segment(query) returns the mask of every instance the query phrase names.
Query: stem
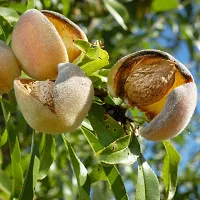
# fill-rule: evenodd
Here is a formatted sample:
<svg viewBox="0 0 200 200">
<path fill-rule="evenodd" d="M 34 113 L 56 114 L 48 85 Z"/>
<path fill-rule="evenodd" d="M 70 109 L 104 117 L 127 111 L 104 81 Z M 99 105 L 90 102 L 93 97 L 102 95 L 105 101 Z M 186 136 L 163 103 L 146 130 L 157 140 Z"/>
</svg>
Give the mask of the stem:
<svg viewBox="0 0 200 200">
<path fill-rule="evenodd" d="M 0 99 L 2 109 L 5 122 L 5 125 L 7 125 L 7 123 L 9 116 L 9 112 L 7 112 L 3 102 L 3 98 L 1 94 Z"/>
</svg>

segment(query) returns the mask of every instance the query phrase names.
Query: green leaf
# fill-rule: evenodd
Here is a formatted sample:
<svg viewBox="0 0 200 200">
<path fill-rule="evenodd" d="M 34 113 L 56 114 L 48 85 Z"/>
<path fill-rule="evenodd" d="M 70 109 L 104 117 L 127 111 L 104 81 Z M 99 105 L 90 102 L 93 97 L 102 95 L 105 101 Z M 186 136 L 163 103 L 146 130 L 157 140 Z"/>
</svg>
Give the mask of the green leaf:
<svg viewBox="0 0 200 200">
<path fill-rule="evenodd" d="M 70 10 L 70 0 L 62 0 L 63 6 L 62 14 L 65 16 L 67 16 Z"/>
<path fill-rule="evenodd" d="M 0 15 L 6 19 L 7 21 L 12 22 L 17 22 L 19 18 L 19 14 L 13 9 L 12 8 L 0 7 Z"/>
<path fill-rule="evenodd" d="M 128 147 L 130 143 L 130 139 L 131 137 L 130 135 L 126 135 L 126 136 L 120 138 L 116 140 L 108 146 L 96 153 L 96 155 L 100 156 L 103 155 L 108 155 L 122 150 Z"/>
<path fill-rule="evenodd" d="M 102 165 L 99 165 L 94 168 L 92 172 L 90 173 L 91 183 L 93 183 L 99 180 L 105 180 L 106 177 L 110 187 L 112 190 L 116 200 L 126 200 L 128 199 L 125 187 L 120 175 L 119 171 L 117 170 L 116 166 L 108 166 L 106 167 Z M 103 143 L 108 144 L 104 141 L 103 137 L 103 133 L 104 134 L 106 139 L 106 134 L 110 134 L 109 133 L 105 133 L 104 126 L 105 126 L 104 122 L 102 122 L 104 114 L 104 111 L 102 107 L 97 105 L 94 105 L 93 110 L 93 114 L 89 117 L 91 122 L 92 120 L 94 124 L 94 130 L 99 133 L 98 134 L 101 138 L 101 131 L 103 131 L 102 134 L 102 139 Z M 103 149 L 103 146 L 95 135 L 85 127 L 82 127 L 81 129 L 89 143 L 95 153 Z M 123 131 L 121 126 L 116 122 L 112 121 L 113 119 L 110 121 L 119 128 L 119 135 L 123 135 Z M 98 111 L 100 115 L 99 119 L 98 116 L 96 119 L 96 115 L 98 115 Z M 111 136 L 111 141 L 113 141 L 112 137 Z M 104 119 L 108 120 L 107 117 Z M 117 123 L 118 125 L 114 124 Z M 91 118 L 95 117 L 94 118 L 94 119 Z"/>
<path fill-rule="evenodd" d="M 42 139 L 39 147 L 40 161 L 41 162 L 40 166 L 39 179 L 42 179 L 46 177 L 50 167 L 53 162 L 55 158 L 55 140 L 53 136 L 53 135 L 43 133 L 42 135 Z"/>
<path fill-rule="evenodd" d="M 34 131 L 32 137 L 31 152 L 31 156 L 29 166 L 26 174 L 24 183 L 18 200 L 33 199 L 34 195 L 35 187 L 37 180 L 40 165 L 40 161 L 38 155 L 38 149 L 37 145 L 36 145 L 34 140 L 35 136 L 35 135 Z"/>
<path fill-rule="evenodd" d="M 96 46 L 90 44 L 89 42 L 81 40 L 75 40 L 74 43 L 82 52 L 82 53 L 73 63 L 80 66 L 83 71 L 88 75 L 90 75 L 99 70 L 110 63 L 107 61 L 109 60 L 109 56 L 107 52 L 105 50 L 101 49 L 100 44 L 94 45 Z"/>
<path fill-rule="evenodd" d="M 181 158 L 179 154 L 171 144 L 167 141 L 163 141 L 163 143 L 165 147 L 166 151 L 166 155 L 164 159 L 163 172 L 163 178 L 166 190 L 166 199 L 172 199 L 175 193 L 177 184 L 178 174 L 178 166 L 181 159 Z"/>
<path fill-rule="evenodd" d="M 128 165 L 132 164 L 137 160 L 137 156 L 133 154 L 132 153 L 129 147 L 130 143 L 131 136 L 127 135 L 128 136 L 125 136 L 116 140 L 108 146 L 96 154 L 101 162 L 108 164 L 124 164 Z"/>
<path fill-rule="evenodd" d="M 62 135 L 66 148 L 67 147 L 70 157 L 72 163 L 73 169 L 75 173 L 79 189 L 79 199 L 82 200 L 89 200 L 90 198 L 90 180 L 88 175 L 87 170 L 83 164 L 76 155 L 72 147 L 68 141 L 66 139 L 64 135 Z"/>
<path fill-rule="evenodd" d="M 129 15 L 127 10 L 122 4 L 115 0 L 103 0 L 104 4 L 107 9 L 117 22 L 121 25 L 123 29 L 127 30 L 127 25 L 126 27 L 125 22 L 129 17 Z"/>
<path fill-rule="evenodd" d="M 146 161 L 142 155 L 138 158 L 138 176 L 136 188 L 136 195 L 135 199 L 138 200 L 160 200 L 159 182 L 155 174 Z"/>
<path fill-rule="evenodd" d="M 99 164 L 93 168 L 89 175 L 91 182 L 91 184 L 100 180 L 106 181 L 107 180 L 107 176 L 106 176 L 103 168 L 101 164 Z"/>
<path fill-rule="evenodd" d="M 10 195 L 11 190 L 12 186 L 12 182 L 8 175 L 2 170 L 0 170 L 0 190 L 1 190 L 7 194 Z"/>
<path fill-rule="evenodd" d="M 108 167 L 103 166 L 104 171 L 107 177 L 108 182 L 110 187 L 112 190 L 116 200 L 128 200 L 128 198 L 126 190 L 122 179 L 120 175 L 119 171 L 118 171 L 116 166 L 112 166 Z"/>
<path fill-rule="evenodd" d="M 10 198 L 11 199 L 15 197 L 17 198 L 19 195 L 20 194 L 23 181 L 23 172 L 22 168 L 20 164 L 21 158 L 21 153 L 18 138 L 16 134 L 16 129 L 12 118 L 8 109 L 4 103 L 2 96 L 0 99 L 3 112 L 4 119 L 5 121 L 6 127 L 8 134 L 9 147 L 11 159 L 12 173 L 13 178 L 12 185 L 12 192 Z"/>
<path fill-rule="evenodd" d="M 96 104 L 93 104 L 88 115 L 88 117 L 95 132 L 101 144 L 105 147 L 109 145 L 117 139 L 124 136 L 124 132 L 123 129 L 119 123 L 115 121 L 112 117 L 105 113 L 104 109 L 100 105 Z"/>
<path fill-rule="evenodd" d="M 78 67 L 79 65 L 83 60 L 85 58 L 85 54 L 86 53 L 82 52 L 81 53 L 73 62 L 73 64 L 77 65 Z"/>
<path fill-rule="evenodd" d="M 81 68 L 88 76 L 100 69 L 109 64 L 108 59 L 109 61 L 109 56 L 107 52 L 105 50 L 101 49 L 99 53 L 99 55 L 97 59 L 93 60 L 86 59 L 84 60 L 83 61 L 80 66 L 81 66 Z"/>
<path fill-rule="evenodd" d="M 153 0 L 152 5 L 152 9 L 154 12 L 158 12 L 167 11 L 172 9 L 176 9 L 178 7 L 179 3 L 179 1 L 177 0 Z"/>
<path fill-rule="evenodd" d="M 88 142 L 95 153 L 96 152 L 100 150 L 104 148 L 103 147 L 96 136 L 90 131 L 86 128 L 85 127 L 81 127 L 81 130 L 82 132 L 85 136 L 88 141 Z"/>
<path fill-rule="evenodd" d="M 7 142 L 8 138 L 8 133 L 6 128 L 3 133 L 0 133 L 0 148 L 2 146 Z"/>
<path fill-rule="evenodd" d="M 23 171 L 20 163 L 21 159 L 21 153 L 18 139 L 16 135 L 16 132 L 14 123 L 12 119 L 13 118 L 9 118 L 7 125 L 9 146 L 11 156 L 11 160 L 13 177 L 12 193 L 11 196 L 14 197 L 18 197 L 21 191 L 21 189 L 23 181 Z"/>
<path fill-rule="evenodd" d="M 22 14 L 26 11 L 27 7 L 26 2 L 10 2 L 9 4 L 9 8 L 14 10 L 18 16 L 18 18 L 15 20 L 16 22 L 19 17 L 18 12 L 19 13 Z M 9 21 L 13 22 L 10 20 L 9 20 Z"/>
<path fill-rule="evenodd" d="M 5 97 L 7 98 L 2 98 L 3 103 L 5 107 L 5 109 L 11 113 L 16 113 L 17 111 L 17 104 L 14 94 L 13 95 L 10 91 L 9 96 Z"/>
<path fill-rule="evenodd" d="M 50 1 L 52 0 L 43 0 L 43 3 L 46 8 L 50 8 L 52 2 Z"/>
<path fill-rule="evenodd" d="M 13 29 L 12 25 L 7 19 L 0 15 L 0 40 L 7 41 L 8 41 L 9 38 L 11 34 Z M 1 11 L 1 7 L 0 9 Z"/>
<path fill-rule="evenodd" d="M 35 7 L 35 0 L 28 0 L 27 6 L 27 10 L 32 9 L 36 8 Z"/>
<path fill-rule="evenodd" d="M 5 120 L 5 125 L 7 125 L 8 121 L 10 118 L 10 112 L 9 112 L 7 107 L 5 103 L 4 102 L 4 98 L 3 100 L 2 96 L 0 96 L 0 100 L 3 114 L 4 122 Z"/>
<path fill-rule="evenodd" d="M 78 39 L 73 41 L 75 42 L 74 43 L 77 47 L 78 48 L 83 52 L 86 54 L 89 50 L 91 46 L 92 45 L 88 42 L 84 40 Z"/>
<path fill-rule="evenodd" d="M 102 50 L 99 44 L 95 45 L 93 45 L 86 41 L 84 40 L 78 39 L 74 41 L 74 43 L 84 54 L 85 52 L 85 56 L 91 60 L 93 60 L 98 59 L 100 55 L 100 51 Z"/>
</svg>

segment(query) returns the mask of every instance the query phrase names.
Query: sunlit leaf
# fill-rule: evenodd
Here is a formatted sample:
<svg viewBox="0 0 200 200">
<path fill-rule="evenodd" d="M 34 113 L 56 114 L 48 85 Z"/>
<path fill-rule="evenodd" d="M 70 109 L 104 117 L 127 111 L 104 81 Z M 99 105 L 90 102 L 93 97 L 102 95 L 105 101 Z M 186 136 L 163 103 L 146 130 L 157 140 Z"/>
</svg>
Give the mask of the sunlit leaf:
<svg viewBox="0 0 200 200">
<path fill-rule="evenodd" d="M 155 174 L 146 161 L 142 155 L 138 158 L 138 176 L 136 188 L 136 195 L 135 199 L 138 200 L 160 200 L 159 182 Z"/>
<path fill-rule="evenodd" d="M 27 10 L 30 9 L 34 9 L 35 7 L 35 0 L 28 0 L 27 6 Z"/>
<path fill-rule="evenodd" d="M 52 0 L 43 0 L 44 6 L 48 8 L 50 7 L 52 2 L 50 1 Z"/>
<path fill-rule="evenodd" d="M 111 188 L 116 200 L 128 200 L 128 198 L 126 190 L 122 179 L 119 172 L 116 167 L 117 166 L 113 166 L 107 167 L 103 166 L 104 171 L 107 177 L 107 180 L 109 184 L 110 188 Z"/>
<path fill-rule="evenodd" d="M 8 175 L 2 170 L 0 168 L 0 190 L 1 190 L 9 195 L 10 195 L 11 190 L 12 186 L 12 182 Z"/>
<path fill-rule="evenodd" d="M 152 10 L 155 12 L 167 11 L 172 9 L 176 9 L 177 8 L 179 4 L 178 0 L 153 0 L 152 5 Z"/>
<path fill-rule="evenodd" d="M 126 27 L 125 22 L 129 17 L 129 15 L 127 10 L 122 4 L 115 0 L 103 0 L 104 3 L 106 8 L 107 8 L 110 13 L 115 19 L 123 28 L 123 29 L 127 30 L 127 25 Z"/>
<path fill-rule="evenodd" d="M 178 176 L 178 166 L 181 158 L 180 156 L 173 146 L 167 141 L 163 141 L 163 143 L 165 147 L 166 151 L 166 155 L 164 159 L 163 172 L 163 178 L 166 190 L 166 199 L 172 199 L 175 193 L 177 184 Z"/>
<path fill-rule="evenodd" d="M 86 53 L 82 52 L 81 53 L 73 62 L 73 64 L 77 65 L 78 67 L 79 65 L 83 60 L 85 58 L 85 54 Z"/>
<path fill-rule="evenodd" d="M 89 177 L 87 173 L 87 170 L 83 164 L 76 155 L 72 147 L 68 141 L 66 139 L 64 135 L 63 134 L 63 139 L 66 146 L 68 150 L 72 164 L 74 172 L 75 172 L 76 177 L 79 189 L 79 199 L 82 200 L 89 200 L 90 198 L 90 181 Z"/>
<path fill-rule="evenodd" d="M 7 142 L 8 138 L 8 133 L 6 128 L 3 132 L 4 133 L 0 133 L 0 148 L 2 146 Z"/>
<path fill-rule="evenodd" d="M 88 42 L 84 40 L 78 39 L 76 40 L 74 40 L 74 44 L 83 52 L 86 54 L 89 50 L 91 46 L 92 45 Z"/>
<path fill-rule="evenodd" d="M 93 60 L 90 60 L 92 61 L 86 59 L 82 61 L 81 65 L 81 69 L 88 75 L 90 75 L 100 69 L 109 64 L 108 59 L 109 61 L 109 56 L 107 52 L 105 50 L 101 49 L 99 53 L 99 57 L 97 59 Z"/>
<path fill-rule="evenodd" d="M 41 179 L 45 178 L 49 170 L 49 169 L 55 158 L 55 140 L 53 136 L 49 134 L 44 134 L 43 132 L 42 138 L 39 149 L 40 159 L 41 164 L 40 165 L 39 179 Z"/>
<path fill-rule="evenodd" d="M 99 44 L 95 45 L 93 45 L 86 41 L 80 40 L 75 40 L 74 43 L 82 52 L 82 53 L 73 63 L 81 67 L 82 70 L 88 75 L 90 75 L 95 72 L 99 70 L 110 63 L 107 61 L 109 60 L 109 56 L 107 52 L 101 48 L 101 47 Z"/>
<path fill-rule="evenodd" d="M 70 10 L 70 0 L 62 0 L 63 6 L 62 14 L 65 16 L 67 16 Z"/>
<path fill-rule="evenodd" d="M 26 3 L 25 5 L 26 2 L 10 2 L 9 4 L 9 8 L 13 9 L 16 13 L 18 15 L 18 13 L 22 14 L 23 13 L 26 11 L 27 7 Z M 17 20 L 19 17 L 19 15 L 16 19 L 15 21 L 17 21 Z M 13 22 L 10 20 L 9 20 L 9 21 Z"/>
<path fill-rule="evenodd" d="M 36 145 L 34 140 L 35 136 L 35 133 L 33 133 L 32 137 L 31 152 L 31 156 L 29 165 L 28 169 L 26 173 L 25 179 L 20 195 L 19 200 L 32 199 L 33 199 L 34 195 L 35 187 L 37 180 L 40 164 L 40 160 L 39 160 L 37 144 Z"/>
<path fill-rule="evenodd" d="M 15 11 L 17 10 L 12 9 L 12 8 L 0 7 L 0 15 L 6 19 L 6 20 L 10 22 L 14 22 L 18 21 L 19 17 L 19 14 Z"/>
</svg>

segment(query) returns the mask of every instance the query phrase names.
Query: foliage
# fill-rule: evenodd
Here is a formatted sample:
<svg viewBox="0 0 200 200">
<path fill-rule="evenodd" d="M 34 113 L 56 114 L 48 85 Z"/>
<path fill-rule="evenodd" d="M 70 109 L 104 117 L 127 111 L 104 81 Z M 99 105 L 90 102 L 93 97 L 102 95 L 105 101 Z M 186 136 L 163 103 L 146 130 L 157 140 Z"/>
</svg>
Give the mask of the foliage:
<svg viewBox="0 0 200 200">
<path fill-rule="evenodd" d="M 13 27 L 20 15 L 28 8 L 47 9 L 60 12 L 82 27 L 86 33 L 91 43 L 78 40 L 74 42 L 83 53 L 73 62 L 83 69 L 93 82 L 95 89 L 95 99 L 88 116 L 77 131 L 60 135 L 47 135 L 43 133 L 35 133 L 26 123 L 17 107 L 13 91 L 1 97 L 0 126 L 0 199 L 38 199 L 42 200 L 49 199 L 110 199 L 114 198 L 118 200 L 135 199 L 139 200 L 174 199 L 200 199 L 199 143 L 198 129 L 199 113 L 198 107 L 192 122 L 185 132 L 173 140 L 156 143 L 146 141 L 136 136 L 138 127 L 147 121 L 143 114 L 136 109 L 127 109 L 121 100 L 110 97 L 106 88 L 107 75 L 110 67 L 121 57 L 140 49 L 157 48 L 171 53 L 186 63 L 193 73 L 198 83 L 200 58 L 199 54 L 200 46 L 199 20 L 200 8 L 200 0 L 194 2 L 185 0 L 180 2 L 176 0 L 146 0 L 142 1 L 138 0 L 89 0 L 85 1 L 71 0 L 43 0 L 37 1 L 29 0 L 27 4 L 22 1 L 0 1 L 0 39 L 10 44 L 10 38 Z M 180 162 L 180 156 L 173 146 L 179 151 L 183 158 Z M 188 56 L 181 56 L 182 49 Z M 129 121 L 125 116 L 125 111 L 129 116 Z M 102 48 L 101 41 L 106 46 Z"/>
</svg>

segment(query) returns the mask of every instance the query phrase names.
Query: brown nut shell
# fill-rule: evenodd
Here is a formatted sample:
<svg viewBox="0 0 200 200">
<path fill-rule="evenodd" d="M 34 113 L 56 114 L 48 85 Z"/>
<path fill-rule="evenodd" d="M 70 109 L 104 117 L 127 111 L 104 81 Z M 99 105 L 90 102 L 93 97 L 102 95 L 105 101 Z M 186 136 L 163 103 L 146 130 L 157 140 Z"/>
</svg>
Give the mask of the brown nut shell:
<svg viewBox="0 0 200 200">
<path fill-rule="evenodd" d="M 69 63 L 70 61 L 71 63 L 80 55 L 81 51 L 74 45 L 73 41 L 77 39 L 81 39 L 87 41 L 87 38 L 85 34 L 77 25 L 67 18 L 60 14 L 59 13 L 47 10 L 43 10 L 41 11 L 55 27 L 57 31 L 62 39 L 65 46 L 66 47 L 69 59 Z"/>
<path fill-rule="evenodd" d="M 0 94 L 7 93 L 13 88 L 13 80 L 20 76 L 21 72 L 20 68 L 19 63 L 16 58 L 10 47 L 4 42 L 2 41 L 0 41 Z"/>
<path fill-rule="evenodd" d="M 40 132 L 49 133 L 58 133 L 69 132 L 73 131 L 78 128 L 86 116 L 91 106 L 94 94 L 92 83 L 90 79 L 86 76 L 82 70 L 78 67 L 69 63 L 65 64 L 59 64 L 59 73 L 57 78 L 55 82 L 47 80 L 48 81 L 36 81 L 28 79 L 19 79 L 15 80 L 14 85 L 16 98 L 20 109 L 25 119 L 30 126 L 34 129 Z"/>
<path fill-rule="evenodd" d="M 121 98 L 131 106 L 136 106 L 142 111 L 146 112 L 149 119 L 153 119 L 156 115 L 160 113 L 166 101 L 166 99 L 170 92 L 175 88 L 183 84 L 193 81 L 193 77 L 186 67 L 174 58 L 169 54 L 165 52 L 157 50 L 145 50 L 134 53 L 124 57 L 117 62 L 111 69 L 108 76 L 108 80 L 107 84 L 109 92 L 112 96 Z"/>
<path fill-rule="evenodd" d="M 149 49 L 151 50 L 143 50 L 129 55 L 119 60 L 109 72 L 107 85 L 109 91 L 112 96 L 121 98 L 132 107 L 136 106 L 147 115 L 151 122 L 146 127 L 141 129 L 141 135 L 150 140 L 158 141 L 160 140 L 167 139 L 176 135 L 182 131 L 187 125 L 196 107 L 197 93 L 196 85 L 192 76 L 188 69 L 181 63 L 167 53 L 159 50 Z M 180 121 L 178 119 L 180 115 Z"/>
<path fill-rule="evenodd" d="M 62 62 L 68 62 L 68 55 L 62 40 L 53 24 L 39 11 L 35 9 L 30 9 L 23 14 L 18 21 L 15 26 L 12 34 L 12 46 L 11 44 L 12 49 L 20 63 L 23 70 L 31 77 L 38 80 L 44 80 L 48 79 L 52 80 L 56 79 L 58 73 L 57 69 L 57 65 Z"/>
</svg>

